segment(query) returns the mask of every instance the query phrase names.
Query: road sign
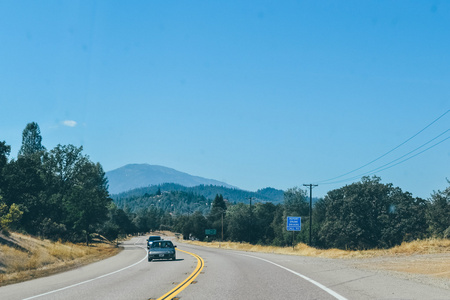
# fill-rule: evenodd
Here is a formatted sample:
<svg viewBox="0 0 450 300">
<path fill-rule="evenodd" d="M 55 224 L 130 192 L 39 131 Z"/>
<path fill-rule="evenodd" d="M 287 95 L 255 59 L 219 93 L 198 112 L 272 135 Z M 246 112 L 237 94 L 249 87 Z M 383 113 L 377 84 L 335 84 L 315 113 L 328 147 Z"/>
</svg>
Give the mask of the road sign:
<svg viewBox="0 0 450 300">
<path fill-rule="evenodd" d="M 206 229 L 205 231 L 205 235 L 216 235 L 216 229 Z"/>
<path fill-rule="evenodd" d="M 301 231 L 301 217 L 287 217 L 287 231 Z"/>
</svg>

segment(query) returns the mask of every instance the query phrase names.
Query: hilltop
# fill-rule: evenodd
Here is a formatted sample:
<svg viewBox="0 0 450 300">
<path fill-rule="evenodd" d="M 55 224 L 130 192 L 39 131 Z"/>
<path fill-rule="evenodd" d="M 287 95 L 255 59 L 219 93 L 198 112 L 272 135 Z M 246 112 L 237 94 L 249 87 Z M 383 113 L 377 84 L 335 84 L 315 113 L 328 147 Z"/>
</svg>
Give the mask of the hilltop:
<svg viewBox="0 0 450 300">
<path fill-rule="evenodd" d="M 158 165 L 142 164 L 129 164 L 122 167 L 106 172 L 106 176 L 109 182 L 109 190 L 110 194 L 116 194 L 132 190 L 134 189 L 167 183 L 173 183 L 188 187 L 203 185 L 221 186 L 229 188 L 236 188 L 226 183 L 215 180 L 192 175 L 170 168 Z"/>
</svg>

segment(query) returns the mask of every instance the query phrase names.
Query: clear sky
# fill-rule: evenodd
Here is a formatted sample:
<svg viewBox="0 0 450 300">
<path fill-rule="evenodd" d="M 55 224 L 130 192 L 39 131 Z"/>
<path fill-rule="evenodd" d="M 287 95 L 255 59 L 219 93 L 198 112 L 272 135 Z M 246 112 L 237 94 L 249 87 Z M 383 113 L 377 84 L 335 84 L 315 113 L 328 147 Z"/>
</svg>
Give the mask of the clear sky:
<svg viewBox="0 0 450 300">
<path fill-rule="evenodd" d="M 9 1 L 0 0 L 0 139 L 12 147 L 11 159 L 17 157 L 25 124 L 35 121 L 39 124 L 45 147 L 50 150 L 58 144 L 82 145 L 85 153 L 107 171 L 132 163 L 149 163 L 173 168 L 190 174 L 223 181 L 240 188 L 253 191 L 266 187 L 284 189 L 334 178 L 359 168 L 388 152 L 420 132 L 405 144 L 365 167 L 315 188 L 313 196 L 323 196 L 329 191 L 359 180 L 360 175 L 393 161 L 397 163 L 405 159 L 411 151 L 441 135 L 409 156 L 442 142 L 417 156 L 384 171 L 374 172 L 385 183 L 390 183 L 418 197 L 429 198 L 433 190 L 444 190 L 450 177 L 450 138 L 450 108 L 450 1 L 155 1 Z M 434 124 L 420 131 L 441 116 Z"/>
</svg>

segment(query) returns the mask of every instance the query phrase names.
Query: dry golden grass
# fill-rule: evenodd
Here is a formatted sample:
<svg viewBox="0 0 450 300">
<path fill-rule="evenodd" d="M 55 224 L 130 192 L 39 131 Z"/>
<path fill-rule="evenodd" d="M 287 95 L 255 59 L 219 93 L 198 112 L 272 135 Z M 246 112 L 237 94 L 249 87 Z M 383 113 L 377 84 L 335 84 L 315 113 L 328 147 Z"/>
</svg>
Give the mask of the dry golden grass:
<svg viewBox="0 0 450 300">
<path fill-rule="evenodd" d="M 219 248 L 256 252 L 261 252 L 282 254 L 330 258 L 366 258 L 384 256 L 409 255 L 418 254 L 450 253 L 450 239 L 428 239 L 426 240 L 419 240 L 402 244 L 393 248 L 389 249 L 361 250 L 357 251 L 334 249 L 320 249 L 314 248 L 302 243 L 295 245 L 294 249 L 291 247 L 280 247 L 270 246 L 252 245 L 247 243 L 225 242 L 211 242 L 187 241 L 187 243 L 210 247 Z"/>
<path fill-rule="evenodd" d="M 15 243 L 16 247 L 0 244 L 0 286 L 39 277 L 46 276 L 103 259 L 114 255 L 118 253 L 119 249 L 113 245 L 102 243 L 94 244 L 89 247 L 81 244 L 77 244 L 58 242 L 52 242 L 48 240 L 41 240 L 26 235 L 15 233 L 11 233 L 9 239 Z"/>
</svg>

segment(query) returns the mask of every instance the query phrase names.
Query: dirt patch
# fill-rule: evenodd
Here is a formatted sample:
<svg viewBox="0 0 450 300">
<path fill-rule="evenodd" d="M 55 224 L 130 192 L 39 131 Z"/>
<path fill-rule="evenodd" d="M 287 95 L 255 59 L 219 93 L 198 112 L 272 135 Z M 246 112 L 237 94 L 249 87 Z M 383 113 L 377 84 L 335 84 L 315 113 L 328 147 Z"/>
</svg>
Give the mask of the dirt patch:
<svg viewBox="0 0 450 300">
<path fill-rule="evenodd" d="M 384 256 L 368 258 L 350 259 L 339 259 L 342 263 L 347 264 L 355 268 L 370 270 L 418 282 L 423 283 L 445 289 L 450 290 L 450 254 L 446 253 L 438 253 L 434 254 L 420 254 L 412 255 L 390 256 Z"/>
<path fill-rule="evenodd" d="M 428 275 L 434 277 L 450 279 L 450 254 L 433 254 L 431 255 L 417 255 L 398 257 L 385 257 L 373 259 L 365 262 L 358 262 L 359 265 L 367 268 L 378 269 L 416 274 Z"/>
</svg>

